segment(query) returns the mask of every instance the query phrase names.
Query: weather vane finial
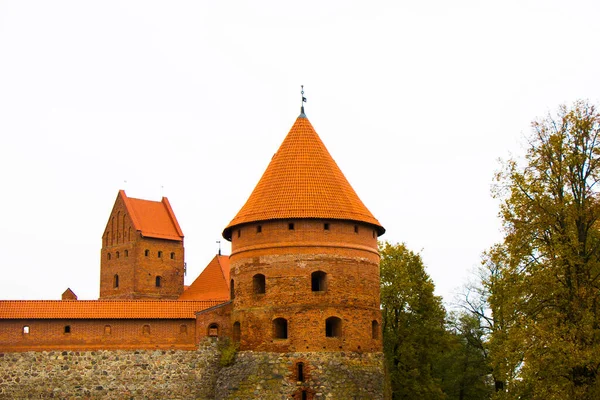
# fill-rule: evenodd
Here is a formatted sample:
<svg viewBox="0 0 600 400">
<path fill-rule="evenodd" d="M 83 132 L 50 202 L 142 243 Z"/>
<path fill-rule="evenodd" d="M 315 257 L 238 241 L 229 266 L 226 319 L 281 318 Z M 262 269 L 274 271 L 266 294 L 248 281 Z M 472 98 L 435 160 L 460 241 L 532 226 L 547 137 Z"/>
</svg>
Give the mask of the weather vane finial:
<svg viewBox="0 0 600 400">
<path fill-rule="evenodd" d="M 301 105 L 301 112 L 300 117 L 306 117 L 304 111 L 304 104 L 307 100 L 305 96 L 304 98 L 304 92 L 303 85 L 301 85 L 301 96 L 302 100 Z"/>
</svg>

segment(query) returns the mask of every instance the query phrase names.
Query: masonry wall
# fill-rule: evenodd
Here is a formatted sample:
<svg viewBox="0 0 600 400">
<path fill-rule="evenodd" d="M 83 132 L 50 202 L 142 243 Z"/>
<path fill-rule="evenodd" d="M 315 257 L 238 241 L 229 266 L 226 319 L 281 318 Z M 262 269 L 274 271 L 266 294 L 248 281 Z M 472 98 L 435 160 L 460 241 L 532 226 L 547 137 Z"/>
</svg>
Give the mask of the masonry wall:
<svg viewBox="0 0 600 400">
<path fill-rule="evenodd" d="M 119 399 L 129 398 L 144 399 L 213 399 L 215 383 L 219 369 L 219 355 L 216 342 L 206 341 L 198 350 L 192 351 L 169 350 L 139 351 L 110 350 L 82 352 L 74 351 L 61 351 L 14 353 L 0 353 L 0 399 L 50 398 Z"/>
<path fill-rule="evenodd" d="M 195 319 L 178 320 L 68 320 L 0 320 L 0 351 L 63 350 L 123 349 L 179 349 L 192 350 L 196 349 L 195 326 Z"/>
</svg>

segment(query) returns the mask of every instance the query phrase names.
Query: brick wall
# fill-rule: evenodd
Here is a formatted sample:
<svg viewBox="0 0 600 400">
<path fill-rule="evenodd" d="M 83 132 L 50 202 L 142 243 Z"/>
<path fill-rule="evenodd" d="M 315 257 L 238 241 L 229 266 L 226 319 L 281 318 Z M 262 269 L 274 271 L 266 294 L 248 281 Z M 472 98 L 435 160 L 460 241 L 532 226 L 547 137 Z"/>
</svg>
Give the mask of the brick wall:
<svg viewBox="0 0 600 400">
<path fill-rule="evenodd" d="M 192 350 L 196 348 L 195 327 L 196 322 L 192 319 L 181 320 L 77 320 L 0 320 L 0 351 L 84 350 L 103 349 L 178 349 Z"/>
</svg>

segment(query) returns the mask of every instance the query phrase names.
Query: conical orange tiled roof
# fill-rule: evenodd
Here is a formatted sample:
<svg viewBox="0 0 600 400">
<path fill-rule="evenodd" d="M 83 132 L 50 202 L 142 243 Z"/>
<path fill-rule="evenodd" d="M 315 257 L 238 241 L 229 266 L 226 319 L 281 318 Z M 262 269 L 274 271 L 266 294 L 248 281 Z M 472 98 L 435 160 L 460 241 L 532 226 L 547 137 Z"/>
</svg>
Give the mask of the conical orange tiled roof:
<svg viewBox="0 0 600 400">
<path fill-rule="evenodd" d="M 380 235 L 386 231 L 361 201 L 330 154 L 307 118 L 302 114 L 297 119 L 247 201 L 235 217 L 223 231 L 223 236 L 230 241 L 232 228 L 245 223 L 278 219 L 309 218 L 348 220 L 367 223 L 375 226 Z"/>
</svg>

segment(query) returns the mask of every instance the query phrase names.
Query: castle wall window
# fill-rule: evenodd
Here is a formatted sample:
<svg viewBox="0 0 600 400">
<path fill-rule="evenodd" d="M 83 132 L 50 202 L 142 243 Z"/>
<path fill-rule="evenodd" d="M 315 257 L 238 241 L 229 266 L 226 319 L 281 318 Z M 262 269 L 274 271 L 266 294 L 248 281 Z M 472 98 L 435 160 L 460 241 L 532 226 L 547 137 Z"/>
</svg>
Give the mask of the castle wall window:
<svg viewBox="0 0 600 400">
<path fill-rule="evenodd" d="M 294 230 L 295 228 L 295 227 L 294 223 L 289 223 L 288 225 L 288 229 L 290 230 Z"/>
<path fill-rule="evenodd" d="M 306 400 L 308 399 L 307 395 L 307 391 L 305 390 L 304 389 L 301 393 L 301 400 Z"/>
<path fill-rule="evenodd" d="M 175 258 L 175 252 L 171 252 L 170 255 L 170 259 L 174 260 Z"/>
<path fill-rule="evenodd" d="M 342 322 L 340 318 L 336 317 L 331 317 L 326 319 L 325 329 L 326 337 L 341 337 L 342 335 Z"/>
<path fill-rule="evenodd" d="M 296 366 L 296 377 L 298 382 L 303 382 L 305 381 L 304 374 L 304 363 L 302 362 L 298 362 Z"/>
<path fill-rule="evenodd" d="M 358 234 L 359 230 L 359 229 L 358 225 L 354 225 L 354 233 Z"/>
<path fill-rule="evenodd" d="M 111 333 L 111 326 L 109 325 L 105 325 L 104 328 L 104 335 L 110 335 Z"/>
<path fill-rule="evenodd" d="M 373 238 L 376 238 L 376 230 L 373 230 L 373 234 L 372 232 Z"/>
<path fill-rule="evenodd" d="M 163 252 L 162 251 L 158 251 L 158 258 L 162 258 Z"/>
<path fill-rule="evenodd" d="M 319 292 L 326 291 L 327 289 L 327 275 L 325 272 L 321 271 L 316 271 L 311 274 L 311 288 L 313 292 Z"/>
<path fill-rule="evenodd" d="M 240 322 L 236 321 L 233 325 L 233 331 L 232 338 L 235 343 L 239 342 L 241 337 L 241 327 Z"/>
<path fill-rule="evenodd" d="M 119 259 L 120 257 L 120 253 L 118 250 L 116 253 L 116 258 Z"/>
<path fill-rule="evenodd" d="M 324 230 L 328 231 L 329 229 L 330 231 L 330 224 L 328 223 L 324 223 Z"/>
<path fill-rule="evenodd" d="M 23 334 L 28 335 L 30 332 L 30 327 L 26 325 L 27 326 L 23 326 L 22 331 Z"/>
<path fill-rule="evenodd" d="M 107 260 L 111 260 L 111 253 L 108 253 L 107 256 Z"/>
<path fill-rule="evenodd" d="M 232 301 L 235 297 L 235 284 L 233 279 L 231 279 L 230 284 L 230 298 Z"/>
<path fill-rule="evenodd" d="M 67 324 L 64 328 L 64 333 L 66 334 L 70 334 L 71 332 L 71 327 L 68 325 Z"/>
<path fill-rule="evenodd" d="M 124 250 L 124 255 L 127 259 L 128 255 L 128 250 Z"/>
<path fill-rule="evenodd" d="M 259 233 L 263 232 L 262 231 L 262 226 L 260 225 L 259 224 L 256 228 L 256 232 Z"/>
<path fill-rule="evenodd" d="M 241 229 L 238 229 L 237 232 L 237 237 L 240 238 L 241 236 Z"/>
<path fill-rule="evenodd" d="M 150 335 L 150 325 L 144 325 L 142 329 L 142 333 L 145 335 Z"/>
<path fill-rule="evenodd" d="M 162 285 L 162 277 L 160 276 L 156 276 L 155 281 L 155 286 L 157 287 L 161 287 Z"/>
<path fill-rule="evenodd" d="M 284 318 L 276 318 L 273 322 L 273 337 L 276 339 L 287 339 L 288 337 L 288 321 Z"/>
<path fill-rule="evenodd" d="M 151 251 L 147 249 L 144 251 L 144 255 L 147 257 L 149 256 L 150 252 Z"/>
<path fill-rule="evenodd" d="M 218 337 L 218 324 L 214 323 L 211 323 L 208 327 L 208 336 L 211 337 Z"/>
<path fill-rule="evenodd" d="M 113 282 L 113 286 L 114 288 L 118 288 L 119 286 L 119 278 L 118 274 L 115 274 L 114 277 Z"/>
<path fill-rule="evenodd" d="M 379 339 L 379 325 L 378 321 L 374 320 L 372 322 L 372 339 Z"/>
<path fill-rule="evenodd" d="M 266 280 L 264 275 L 262 274 L 257 274 L 253 276 L 253 290 L 255 294 L 262 294 L 266 293 Z"/>
</svg>

